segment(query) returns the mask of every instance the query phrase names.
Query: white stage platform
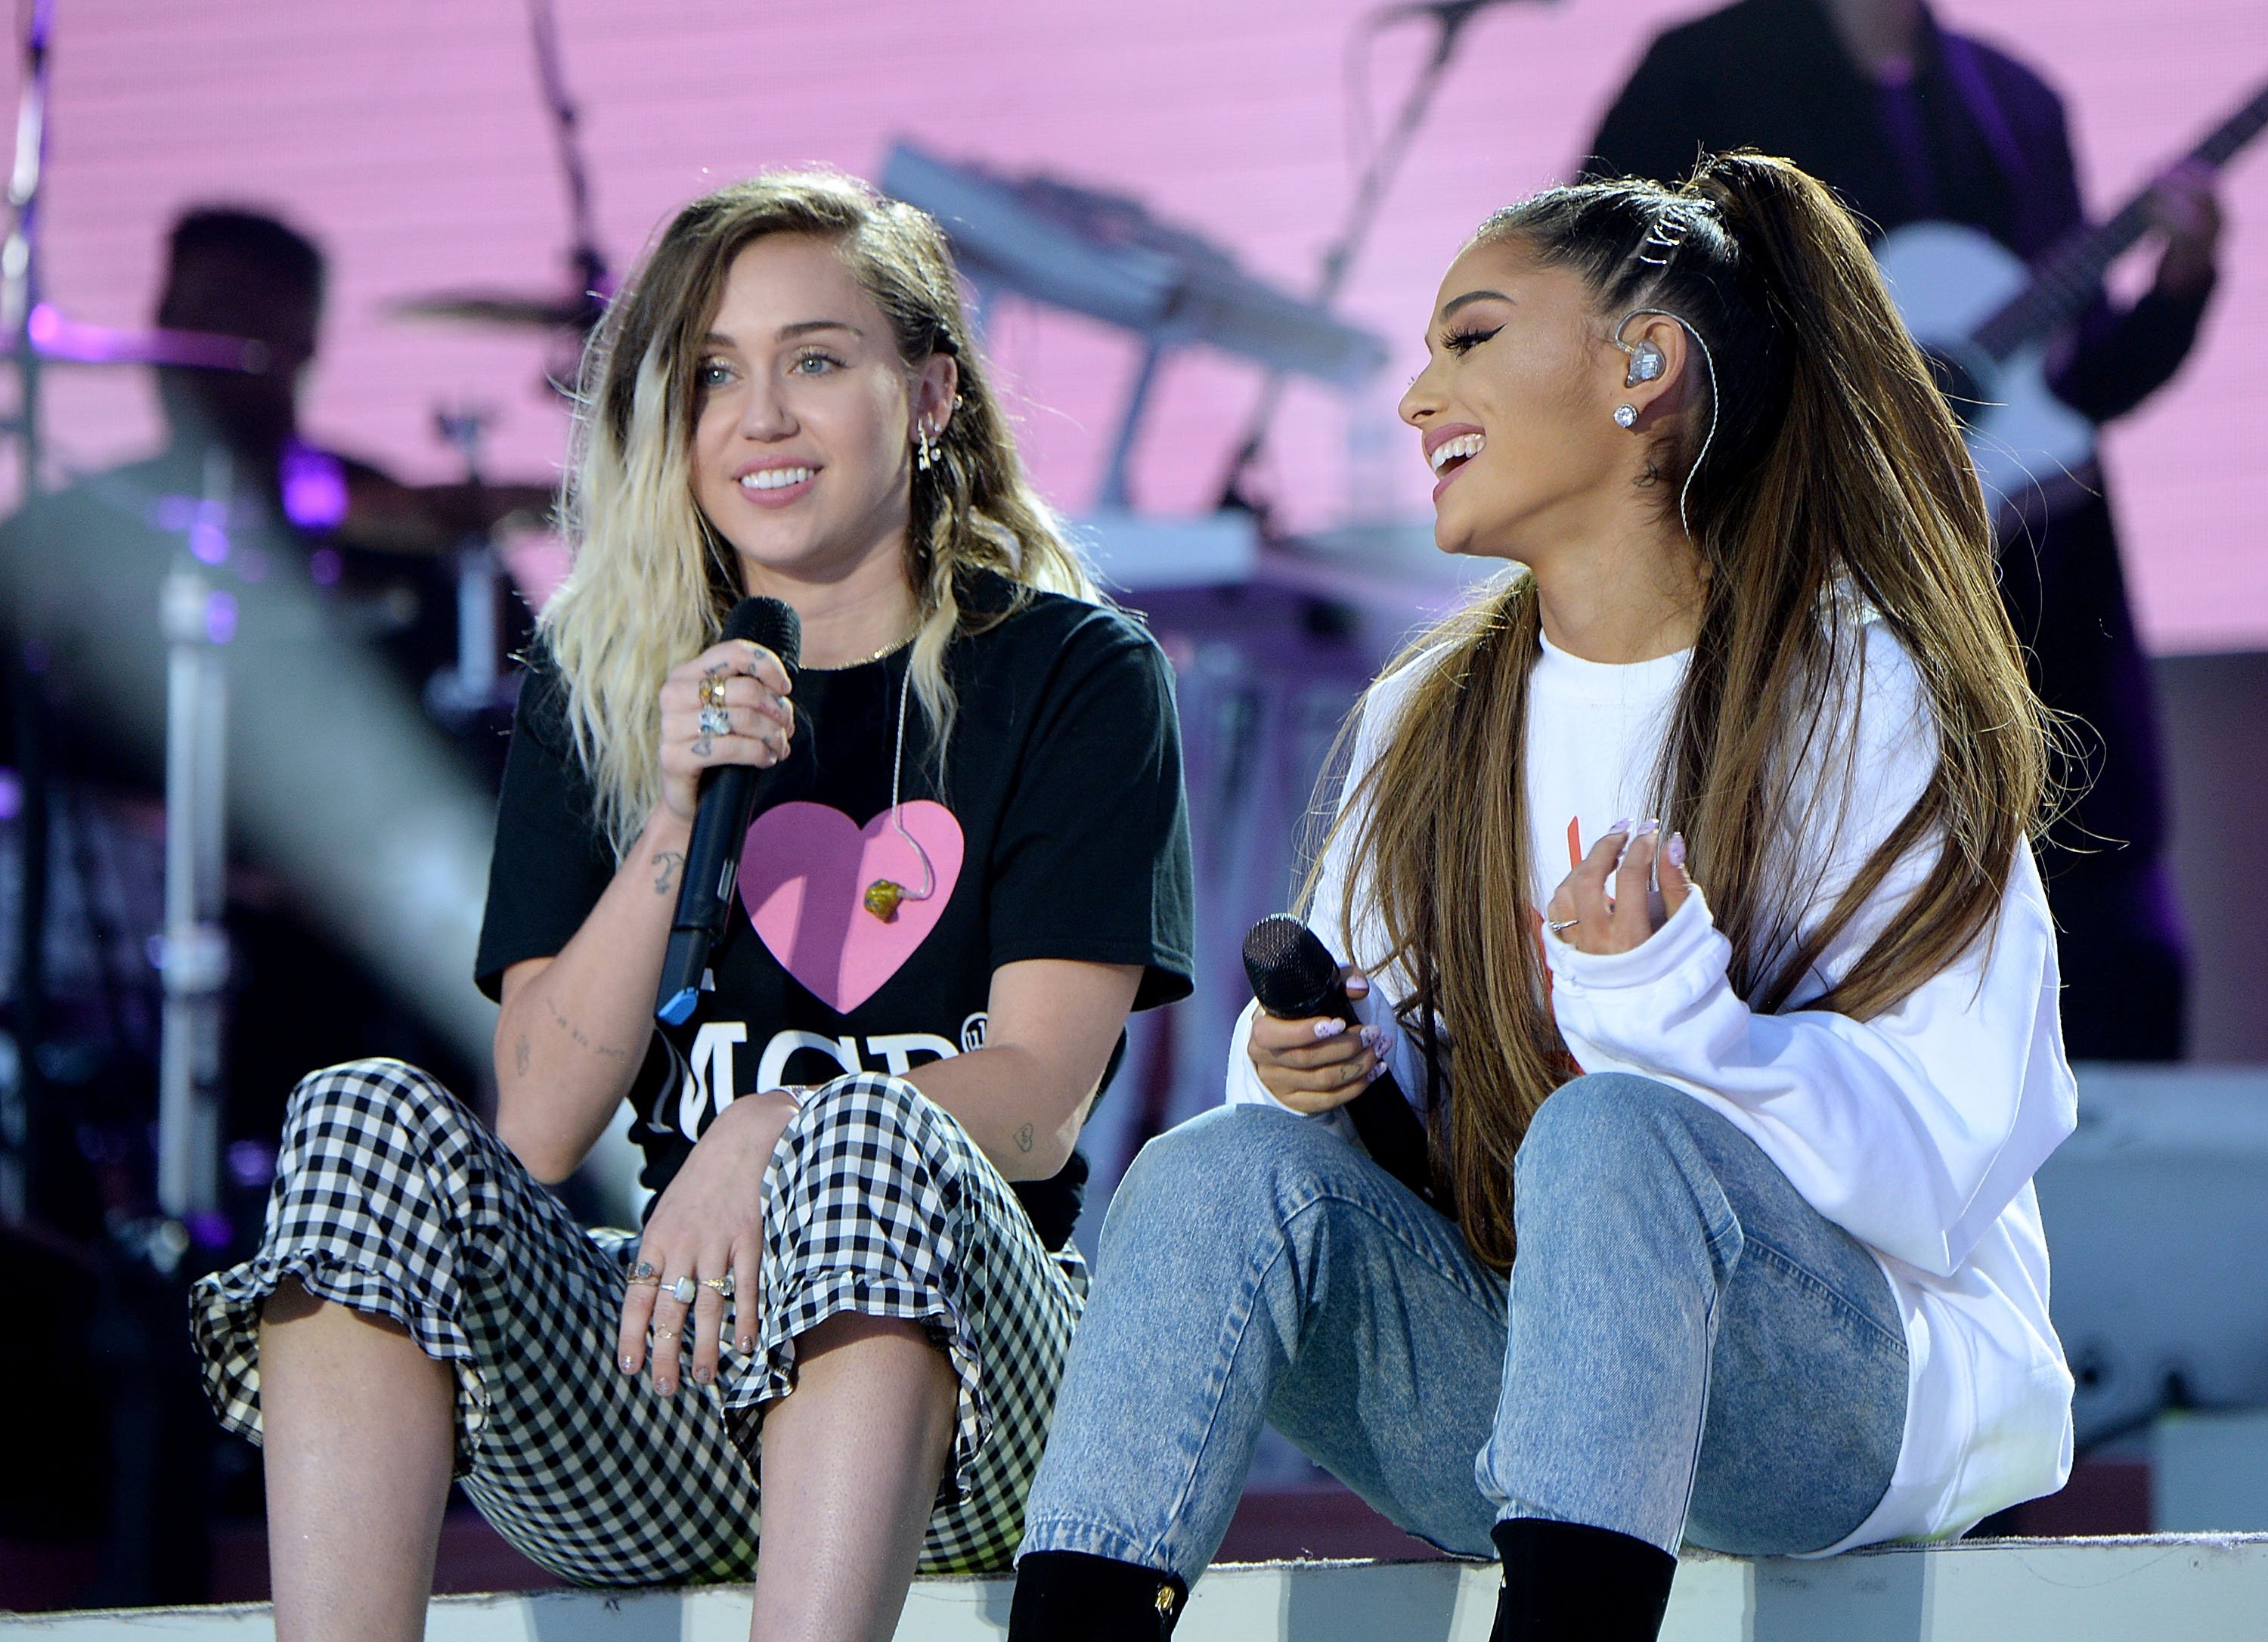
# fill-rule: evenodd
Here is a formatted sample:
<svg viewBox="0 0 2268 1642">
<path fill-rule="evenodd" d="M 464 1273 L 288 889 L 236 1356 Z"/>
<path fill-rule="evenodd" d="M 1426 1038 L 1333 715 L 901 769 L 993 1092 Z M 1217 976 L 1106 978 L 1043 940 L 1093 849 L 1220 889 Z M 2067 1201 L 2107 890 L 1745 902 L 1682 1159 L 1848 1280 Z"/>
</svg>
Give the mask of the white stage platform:
<svg viewBox="0 0 2268 1642">
<path fill-rule="evenodd" d="M 1752 1561 L 1689 1552 L 1680 1571 L 1663 1642 L 2124 1642 L 2175 1637 L 2184 1642 L 2256 1642 L 2268 1632 L 2268 1535 L 2184 1535 L 2090 1540 L 1977 1542 L 1853 1553 L 1822 1562 Z M 1186 1642 L 1484 1642 L 1492 1617 L 1498 1574 L 1492 1566 L 1445 1563 L 1304 1562 L 1218 1565 L 1201 1582 L 1175 1637 Z M 747 1587 L 437 1598 L 428 1629 L 429 1642 L 742 1642 L 749 1619 Z M 0 1642 L 238 1642 L 273 1633 L 265 1605 L 0 1616 Z M 901 1642 L 996 1642 L 1004 1635 L 1011 1588 L 1005 1579 L 920 1580 L 897 1633 Z"/>
</svg>

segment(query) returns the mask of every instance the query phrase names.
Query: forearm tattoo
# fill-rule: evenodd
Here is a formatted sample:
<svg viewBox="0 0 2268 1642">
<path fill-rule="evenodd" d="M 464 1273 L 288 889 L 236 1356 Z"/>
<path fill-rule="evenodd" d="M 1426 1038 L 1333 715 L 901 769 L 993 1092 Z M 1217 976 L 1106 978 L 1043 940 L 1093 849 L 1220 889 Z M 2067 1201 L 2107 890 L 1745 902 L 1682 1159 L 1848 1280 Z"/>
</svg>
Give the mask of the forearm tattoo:
<svg viewBox="0 0 2268 1642">
<path fill-rule="evenodd" d="M 567 1034 L 575 1044 L 587 1052 L 612 1060 L 623 1061 L 629 1058 L 630 1051 L 622 1048 L 593 1042 L 560 1011 L 552 997 L 547 992 L 544 1001 L 556 1026 Z"/>
<path fill-rule="evenodd" d="M 1032 1123 L 1027 1123 L 1017 1130 L 1013 1138 L 1020 1152 L 1027 1154 L 1033 1150 L 1035 1140 L 1035 1129 Z"/>
<path fill-rule="evenodd" d="M 654 894 L 666 897 L 675 887 L 677 873 L 686 858 L 681 852 L 666 850 L 659 852 L 651 858 L 656 870 Z"/>
</svg>

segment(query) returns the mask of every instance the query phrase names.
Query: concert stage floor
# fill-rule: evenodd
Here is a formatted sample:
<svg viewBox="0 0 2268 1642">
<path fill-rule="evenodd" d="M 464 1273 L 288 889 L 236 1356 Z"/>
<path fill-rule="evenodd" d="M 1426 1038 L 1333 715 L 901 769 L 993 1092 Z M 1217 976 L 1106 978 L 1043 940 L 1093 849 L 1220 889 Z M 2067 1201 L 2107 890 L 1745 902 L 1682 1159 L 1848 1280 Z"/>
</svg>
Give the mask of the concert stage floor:
<svg viewBox="0 0 2268 1642">
<path fill-rule="evenodd" d="M 2257 1642 L 2268 1606 L 2268 1535 L 2180 1535 L 2071 1541 L 2002 1540 L 1858 1552 L 1822 1562 L 1751 1560 L 1687 1553 L 1661 1637 L 1664 1642 L 1915 1642 L 1922 1638 L 1988 1638 L 1997 1642 L 2123 1642 L 2136 1637 L 2181 1637 L 2184 1642 Z M 1497 1577 L 1492 1566 L 1439 1562 L 1279 1562 L 1219 1565 L 1199 1584 L 1177 1636 L 1179 1642 L 1480 1642 L 1490 1631 Z M 426 1633 L 431 1642 L 740 1642 L 748 1623 L 746 1587 L 717 1587 L 691 1591 L 558 1592 L 437 1598 Z M 237 1642 L 270 1632 L 265 1605 L 0 1617 L 4 1642 Z M 1012 1587 L 1005 1579 L 919 1580 L 896 1635 L 906 1642 L 995 1642 L 1003 1636 Z"/>
</svg>

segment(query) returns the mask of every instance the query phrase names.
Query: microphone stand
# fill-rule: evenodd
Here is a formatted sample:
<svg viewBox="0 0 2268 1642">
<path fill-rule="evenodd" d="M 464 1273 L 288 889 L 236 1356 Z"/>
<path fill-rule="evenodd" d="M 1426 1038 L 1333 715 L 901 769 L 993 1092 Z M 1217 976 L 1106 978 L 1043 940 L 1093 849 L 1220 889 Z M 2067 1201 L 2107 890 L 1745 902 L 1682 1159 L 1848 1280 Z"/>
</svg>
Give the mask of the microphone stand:
<svg viewBox="0 0 2268 1642">
<path fill-rule="evenodd" d="M 551 0 L 528 0 L 531 33 L 545 105 L 551 117 L 561 175 L 567 191 L 572 244 L 569 257 L 578 276 L 578 293 L 586 310 L 579 332 L 586 335 L 597 324 L 611 291 L 611 276 L 598 241 L 587 166 L 579 144 L 579 111 L 566 85 Z"/>
<path fill-rule="evenodd" d="M 1440 87 L 1466 29 L 1478 11 L 1502 0 L 1445 0 L 1440 4 L 1388 6 L 1372 14 L 1362 26 L 1373 31 L 1388 23 L 1423 14 L 1434 21 L 1435 33 L 1432 52 L 1407 93 L 1393 126 L 1377 145 L 1360 180 L 1338 236 L 1324 254 L 1313 300 L 1327 309 L 1336 301 L 1382 206 L 1388 188 Z M 1216 505 L 1246 512 L 1264 521 L 1267 506 L 1246 489 L 1247 475 L 1260 456 L 1281 398 L 1285 377 L 1272 372 L 1264 379 L 1260 395 L 1225 476 Z"/>
</svg>

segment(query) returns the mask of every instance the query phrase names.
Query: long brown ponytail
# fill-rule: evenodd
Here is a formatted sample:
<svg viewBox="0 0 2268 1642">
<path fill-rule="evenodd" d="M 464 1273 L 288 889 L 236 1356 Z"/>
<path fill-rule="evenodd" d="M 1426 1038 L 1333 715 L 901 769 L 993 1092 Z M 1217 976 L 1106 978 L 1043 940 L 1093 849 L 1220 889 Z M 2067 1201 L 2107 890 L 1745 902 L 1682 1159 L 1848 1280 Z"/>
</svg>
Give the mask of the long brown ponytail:
<svg viewBox="0 0 2268 1642">
<path fill-rule="evenodd" d="M 1994 587 L 1990 522 L 1955 422 L 1905 332 L 1855 223 L 1823 186 L 1788 163 L 1744 151 L 1708 159 L 1682 190 L 1628 180 L 1556 188 L 1492 216 L 1476 239 L 1509 241 L 1584 276 L 1605 319 L 1642 306 L 1675 313 L 1704 339 L 1715 368 L 1717 434 L 1696 470 L 1705 401 L 1653 453 L 1665 507 L 1675 507 L 1690 474 L 1689 529 L 1708 571 L 1693 655 L 1666 734 L 1653 810 L 1686 833 L 1692 870 L 1733 949 L 1733 985 L 1758 1011 L 1776 1011 L 1903 856 L 1934 846 L 1930 871 L 1831 992 L 1805 1004 L 1864 1020 L 1889 1008 L 1978 939 L 1995 916 L 2019 843 L 2039 819 L 2048 788 L 2049 731 Z M 1535 925 L 1523 774 L 1528 674 L 1539 653 L 1537 604 L 1531 582 L 1516 573 L 1478 604 L 1418 638 L 1402 660 L 1425 666 L 1379 758 L 1341 812 L 1351 848 L 1345 917 L 1353 928 L 1356 886 L 1373 900 L 1388 949 L 1365 961 L 1401 963 L 1414 983 L 1403 1024 L 1429 1042 L 1437 1019 L 1453 1048 L 1454 1099 L 1435 1120 L 1466 1237 L 1482 1260 L 1508 1269 L 1513 1255 L 1512 1160 L 1537 1107 L 1574 1070 L 1553 1023 Z M 1877 613 L 1914 662 L 1935 725 L 1939 763 L 1924 793 L 1822 917 L 1800 928 L 1830 817 L 1794 811 L 1792 789 L 1832 804 L 1843 781 L 1790 782 L 1800 766 L 1852 754 L 1847 725 L 1864 681 L 1850 623 L 1859 603 Z"/>
</svg>

